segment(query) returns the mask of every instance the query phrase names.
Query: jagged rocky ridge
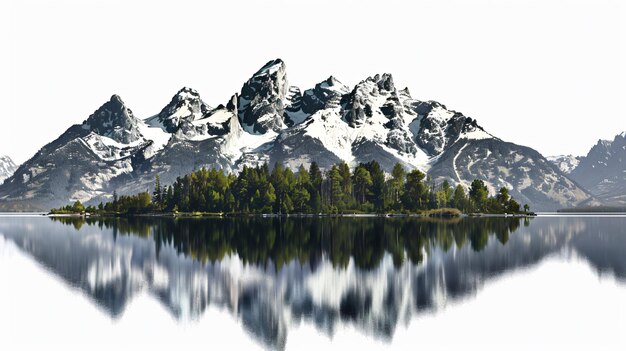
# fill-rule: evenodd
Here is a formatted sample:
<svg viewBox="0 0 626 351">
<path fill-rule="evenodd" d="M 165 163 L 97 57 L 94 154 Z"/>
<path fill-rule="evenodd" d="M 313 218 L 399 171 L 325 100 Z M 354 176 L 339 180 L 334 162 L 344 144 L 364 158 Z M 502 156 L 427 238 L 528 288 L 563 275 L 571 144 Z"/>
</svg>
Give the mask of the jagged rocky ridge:
<svg viewBox="0 0 626 351">
<path fill-rule="evenodd" d="M 626 206 L 626 131 L 615 136 L 614 140 L 599 140 L 590 150 L 586 156 L 578 157 L 579 163 L 569 172 L 569 176 L 587 189 L 600 200 L 602 204 L 616 206 Z"/>
<path fill-rule="evenodd" d="M 96 202 L 109 199 L 114 190 L 122 195 L 150 189 L 158 173 L 163 183 L 171 183 L 178 177 L 202 167 L 214 167 L 236 172 L 245 166 L 279 162 L 294 168 L 315 161 L 324 169 L 341 160 L 353 165 L 376 159 L 388 172 L 397 161 L 407 168 L 428 171 L 438 181 L 446 180 L 467 185 L 475 178 L 484 179 L 492 191 L 504 185 L 513 189 L 513 195 L 536 210 L 551 209 L 575 205 L 589 198 L 586 192 L 534 150 L 503 141 L 485 131 L 475 120 L 434 101 L 415 100 L 407 88 L 398 90 L 390 74 L 374 75 L 349 88 L 332 76 L 304 91 L 288 84 L 285 63 L 278 59 L 267 63 L 244 84 L 239 94 L 233 95 L 227 104 L 213 108 L 204 103 L 196 91 L 189 88 L 182 88 L 157 115 L 143 119 L 137 118 L 118 96 L 114 96 L 80 125 L 72 126 L 56 140 L 45 146 L 0 187 L 0 207 L 7 209 L 17 206 L 45 210 L 71 201 Z"/>
</svg>

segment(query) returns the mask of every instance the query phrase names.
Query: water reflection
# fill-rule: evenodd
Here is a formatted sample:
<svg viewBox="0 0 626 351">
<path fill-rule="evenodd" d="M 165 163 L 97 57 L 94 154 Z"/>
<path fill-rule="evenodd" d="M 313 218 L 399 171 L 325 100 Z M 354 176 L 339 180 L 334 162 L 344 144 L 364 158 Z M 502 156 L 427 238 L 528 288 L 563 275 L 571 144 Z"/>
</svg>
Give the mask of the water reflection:
<svg viewBox="0 0 626 351">
<path fill-rule="evenodd" d="M 10 239 L 51 271 L 83 291 L 112 316 L 119 316 L 129 301 L 138 291 L 145 289 L 158 298 L 178 319 L 198 318 L 209 304 L 226 308 L 239 318 L 250 333 L 272 348 L 284 348 L 289 326 L 300 321 L 312 323 L 332 336 L 339 322 L 349 323 L 380 338 L 390 338 L 397 326 L 423 311 L 440 309 L 449 300 L 473 295 L 486 280 L 538 262 L 549 255 L 584 258 L 601 274 L 611 274 L 622 281 L 626 278 L 626 237 L 620 233 L 626 218 L 473 218 L 450 220 L 407 218 L 313 218 L 291 219 L 249 217 L 218 219 L 180 219 L 150 218 L 96 220 L 77 218 L 0 218 L 0 235 Z"/>
</svg>

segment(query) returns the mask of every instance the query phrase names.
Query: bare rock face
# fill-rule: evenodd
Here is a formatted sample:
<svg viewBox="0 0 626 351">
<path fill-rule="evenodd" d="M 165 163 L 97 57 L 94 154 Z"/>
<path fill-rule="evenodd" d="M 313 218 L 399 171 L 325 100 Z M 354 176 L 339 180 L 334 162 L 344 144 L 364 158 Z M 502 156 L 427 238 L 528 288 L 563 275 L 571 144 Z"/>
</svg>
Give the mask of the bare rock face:
<svg viewBox="0 0 626 351">
<path fill-rule="evenodd" d="M 173 133 L 178 129 L 180 124 L 184 122 L 192 122 L 203 118 L 212 108 L 202 101 L 197 91 L 186 87 L 177 92 L 168 105 L 164 107 L 157 117 L 159 121 L 169 133 Z"/>
<path fill-rule="evenodd" d="M 137 127 L 138 120 L 134 116 L 131 110 L 126 107 L 124 103 L 118 95 L 113 95 L 109 101 L 105 103 L 99 108 L 85 121 L 84 126 L 90 130 L 100 135 L 108 137 L 118 142 L 127 144 L 140 139 L 140 134 Z"/>
<path fill-rule="evenodd" d="M 283 118 L 285 111 L 285 104 L 289 89 L 286 73 L 286 66 L 282 60 L 276 59 L 269 62 L 258 71 L 243 85 L 239 99 L 238 112 L 241 123 L 245 130 L 251 133 L 260 134 L 264 134 L 270 130 L 278 132 L 285 126 Z"/>
<path fill-rule="evenodd" d="M 615 136 L 614 140 L 600 140 L 592 147 L 587 155 L 579 159 L 579 163 L 570 173 L 571 178 L 591 191 L 605 205 L 626 206 L 626 131 Z"/>
</svg>

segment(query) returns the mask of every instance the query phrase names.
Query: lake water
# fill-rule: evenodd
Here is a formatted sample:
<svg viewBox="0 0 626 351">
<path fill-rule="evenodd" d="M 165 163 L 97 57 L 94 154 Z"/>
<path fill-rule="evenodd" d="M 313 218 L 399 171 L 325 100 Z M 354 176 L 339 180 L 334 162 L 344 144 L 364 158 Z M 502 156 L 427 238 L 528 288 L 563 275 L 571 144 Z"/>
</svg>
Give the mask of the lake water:
<svg viewBox="0 0 626 351">
<path fill-rule="evenodd" d="M 626 216 L 542 216 L 531 219 L 509 218 L 470 218 L 449 220 L 406 218 L 270 218 L 175 219 L 155 218 L 95 220 L 0 215 L 0 348 L 10 350 L 37 347 L 72 349 L 101 349 L 141 347 L 169 349 L 194 345 L 209 349 L 452 349 L 626 349 L 623 333 L 626 328 Z"/>
</svg>

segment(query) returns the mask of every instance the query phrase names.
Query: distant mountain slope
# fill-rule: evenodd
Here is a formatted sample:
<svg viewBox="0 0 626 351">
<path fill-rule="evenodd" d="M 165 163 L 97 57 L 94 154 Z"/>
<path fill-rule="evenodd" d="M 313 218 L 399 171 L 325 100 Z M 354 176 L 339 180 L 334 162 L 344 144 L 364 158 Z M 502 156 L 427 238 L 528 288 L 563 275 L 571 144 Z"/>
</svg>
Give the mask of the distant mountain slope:
<svg viewBox="0 0 626 351">
<path fill-rule="evenodd" d="M 447 179 L 453 173 L 455 182 L 460 182 L 467 186 L 476 178 L 484 180 L 491 193 L 495 193 L 501 186 L 512 190 L 511 195 L 521 203 L 528 203 L 536 210 L 540 211 L 566 207 L 580 202 L 580 199 L 588 199 L 590 194 L 568 178 L 556 167 L 536 151 L 530 148 L 492 138 L 487 138 L 479 140 L 463 140 L 456 143 L 441 155 L 428 173 L 435 179 Z"/>
<path fill-rule="evenodd" d="M 571 171 L 570 177 L 586 188 L 597 197 L 604 205 L 626 205 L 626 131 L 615 136 L 614 140 L 599 140 L 590 150 L 587 155 L 581 158 L 578 166 Z"/>
<path fill-rule="evenodd" d="M 522 203 L 527 202 L 536 210 L 577 205 L 590 196 L 534 150 L 505 142 L 487 132 L 475 120 L 434 101 L 415 100 L 407 88 L 397 89 L 391 74 L 377 74 L 367 78 L 350 88 L 332 76 L 305 90 L 289 85 L 284 61 L 277 59 L 269 62 L 256 72 L 226 104 L 212 108 L 202 100 L 198 92 L 190 88 L 181 88 L 158 114 L 143 119 L 137 118 L 118 96 L 113 96 L 80 125 L 72 126 L 56 140 L 45 146 L 0 187 L 0 208 L 32 208 L 45 209 L 72 201 L 95 202 L 110 199 L 112 193 L 126 194 L 151 189 L 157 173 L 165 184 L 202 167 L 213 167 L 236 172 L 246 166 L 279 162 L 294 168 L 316 161 L 324 169 L 341 160 L 355 167 L 360 162 L 378 161 L 384 170 L 389 171 L 399 161 L 405 168 L 426 170 L 438 181 L 467 184 L 474 178 L 483 178 L 492 190 L 508 185 Z"/>
</svg>

